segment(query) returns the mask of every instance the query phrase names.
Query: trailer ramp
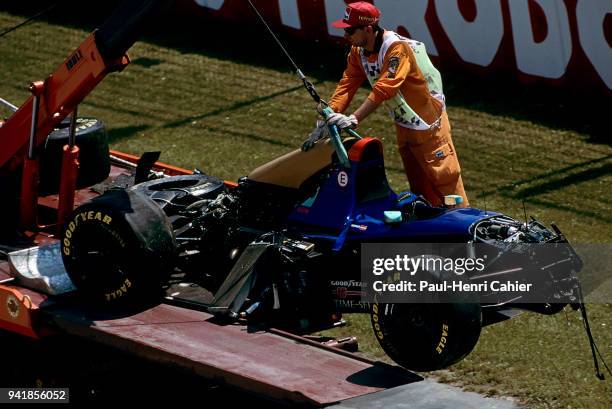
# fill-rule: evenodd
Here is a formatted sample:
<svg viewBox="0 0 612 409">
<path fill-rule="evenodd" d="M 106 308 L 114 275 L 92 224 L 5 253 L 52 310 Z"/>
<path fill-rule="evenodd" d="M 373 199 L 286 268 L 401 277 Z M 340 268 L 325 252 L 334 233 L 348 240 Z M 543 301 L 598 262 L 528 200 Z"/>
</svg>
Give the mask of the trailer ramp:
<svg viewBox="0 0 612 409">
<path fill-rule="evenodd" d="M 19 301 L 27 295 L 28 303 L 23 304 L 19 316 L 31 323 L 22 327 L 30 331 L 15 331 L 15 317 L 0 315 L 0 327 L 30 336 L 59 332 L 103 344 L 137 357 L 191 374 L 219 385 L 242 391 L 292 406 L 319 407 L 332 407 L 336 409 L 384 408 L 389 409 L 419 408 L 424 409 L 474 409 L 478 408 L 501 409 L 517 409 L 513 402 L 488 398 L 423 378 L 401 368 L 374 361 L 334 348 L 330 348 L 299 336 L 274 329 L 263 331 L 236 324 L 224 325 L 216 321 L 212 315 L 195 309 L 165 304 L 161 304 L 139 312 L 123 312 L 121 316 L 94 312 L 61 297 L 49 297 L 11 282 L 0 286 L 0 296 L 15 296 Z M 0 263 L 0 282 L 11 278 L 8 263 Z"/>
<path fill-rule="evenodd" d="M 280 331 L 252 331 L 243 325 L 221 325 L 208 313 L 165 304 L 161 304 L 145 311 L 127 317 L 96 316 L 80 308 L 52 307 L 44 311 L 44 315 L 62 330 L 76 336 L 83 337 L 114 347 L 128 353 L 156 362 L 186 369 L 198 376 L 249 392 L 266 396 L 281 402 L 319 406 L 326 406 L 359 396 L 370 394 L 421 380 L 420 376 L 397 367 L 364 359 L 343 351 L 318 346 L 294 336 L 286 336 Z"/>
</svg>

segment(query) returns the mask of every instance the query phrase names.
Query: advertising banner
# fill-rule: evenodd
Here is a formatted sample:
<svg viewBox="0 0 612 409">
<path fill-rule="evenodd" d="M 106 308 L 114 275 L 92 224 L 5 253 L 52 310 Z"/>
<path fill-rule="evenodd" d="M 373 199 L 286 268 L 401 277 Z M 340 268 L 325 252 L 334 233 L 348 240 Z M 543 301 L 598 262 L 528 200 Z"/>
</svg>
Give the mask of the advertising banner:
<svg viewBox="0 0 612 409">
<path fill-rule="evenodd" d="M 423 42 L 433 59 L 446 67 L 458 66 L 480 75 L 502 72 L 512 73 L 525 83 L 543 82 L 547 85 L 582 91 L 582 93 L 612 96 L 612 0 L 375 0 L 371 1 L 382 11 L 381 26 Z M 306 42 L 323 42 L 342 45 L 343 31 L 332 27 L 331 22 L 343 17 L 345 6 L 344 0 L 254 0 L 254 3 L 272 25 L 286 35 L 299 38 Z M 256 24 L 255 16 L 245 0 L 179 0 L 179 7 L 185 15 L 223 19 L 246 24 Z"/>
</svg>

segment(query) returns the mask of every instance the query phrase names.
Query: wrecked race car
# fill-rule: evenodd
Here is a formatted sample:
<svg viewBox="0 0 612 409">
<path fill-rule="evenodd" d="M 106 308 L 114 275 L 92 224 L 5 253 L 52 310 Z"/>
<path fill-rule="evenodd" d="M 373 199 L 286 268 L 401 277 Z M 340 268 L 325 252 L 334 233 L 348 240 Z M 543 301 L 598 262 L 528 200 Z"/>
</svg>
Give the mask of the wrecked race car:
<svg viewBox="0 0 612 409">
<path fill-rule="evenodd" d="M 265 164 L 234 183 L 197 172 L 190 175 L 163 177 L 150 173 L 143 182 L 127 187 L 108 182 L 104 194 L 77 208 L 63 228 L 62 255 L 68 274 L 86 299 L 109 307 L 131 305 L 152 300 L 183 303 L 210 311 L 223 320 L 246 320 L 248 324 L 269 326 L 304 334 L 336 326 L 343 312 L 370 313 L 375 335 L 388 356 L 408 369 L 427 371 L 448 367 L 465 357 L 477 344 L 481 327 L 513 317 L 518 309 L 547 314 L 559 313 L 567 303 L 577 307 L 581 301 L 577 275 L 582 263 L 556 225 L 550 230 L 536 220 L 519 221 L 500 213 L 456 206 L 433 207 L 423 198 L 408 191 L 397 194 L 389 186 L 385 172 L 382 143 L 376 138 L 348 138 L 341 142 L 337 133 L 307 152 L 296 150 Z M 366 298 L 367 276 L 361 275 L 362 249 L 371 243 L 455 243 L 479 245 L 477 252 L 488 254 L 486 273 L 471 277 L 476 282 L 486 276 L 504 274 L 516 282 L 539 281 L 542 289 L 538 304 L 507 293 L 474 294 L 431 302 L 387 302 L 382 298 Z M 445 282 L 444 272 L 434 268 L 422 270 L 431 282 Z M 553 255 L 534 252 L 532 244 L 560 245 Z M 141 167 L 136 174 L 148 174 Z"/>
</svg>

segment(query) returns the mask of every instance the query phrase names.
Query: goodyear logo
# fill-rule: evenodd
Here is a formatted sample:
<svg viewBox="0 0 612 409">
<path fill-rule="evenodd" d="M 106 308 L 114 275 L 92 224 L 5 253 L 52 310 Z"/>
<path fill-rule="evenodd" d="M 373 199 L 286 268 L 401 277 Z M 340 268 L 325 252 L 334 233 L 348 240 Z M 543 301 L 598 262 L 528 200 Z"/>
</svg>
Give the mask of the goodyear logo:
<svg viewBox="0 0 612 409">
<path fill-rule="evenodd" d="M 71 241 L 75 230 L 80 223 L 90 220 L 94 220 L 108 225 L 112 222 L 112 217 L 108 215 L 98 211 L 90 211 L 86 212 L 80 212 L 76 214 L 70 222 L 69 222 L 62 241 L 62 246 L 64 255 L 69 256 L 71 252 Z"/>
<path fill-rule="evenodd" d="M 382 331 L 382 329 L 379 322 L 379 305 L 377 304 L 373 304 L 372 309 L 372 319 L 374 330 L 376 336 L 379 340 L 383 340 L 384 339 L 384 335 Z"/>
</svg>

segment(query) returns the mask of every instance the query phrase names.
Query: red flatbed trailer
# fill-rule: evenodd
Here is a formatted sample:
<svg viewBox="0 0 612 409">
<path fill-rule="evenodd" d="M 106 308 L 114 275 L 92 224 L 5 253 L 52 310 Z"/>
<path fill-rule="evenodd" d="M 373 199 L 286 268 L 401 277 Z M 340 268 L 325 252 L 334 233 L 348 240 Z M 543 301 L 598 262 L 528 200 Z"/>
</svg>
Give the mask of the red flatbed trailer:
<svg viewBox="0 0 612 409">
<path fill-rule="evenodd" d="M 70 301 L 63 302 L 60 297 L 48 296 L 9 282 L 0 285 L 0 329 L 35 338 L 45 338 L 63 334 L 100 344 L 169 368 L 178 369 L 203 382 L 211 382 L 290 406 L 352 408 L 451 408 L 455 409 L 482 408 L 516 409 L 512 402 L 486 398 L 428 380 L 406 370 L 323 345 L 300 336 L 273 329 L 265 330 L 252 330 L 245 325 L 237 324 L 224 325 L 219 323 L 209 313 L 173 305 L 161 304 L 135 314 L 111 315 L 89 310 Z M 8 262 L 1 262 L 0 267 L 0 282 L 14 277 Z M 1 385 L 11 387 L 32 385 Z"/>
</svg>

